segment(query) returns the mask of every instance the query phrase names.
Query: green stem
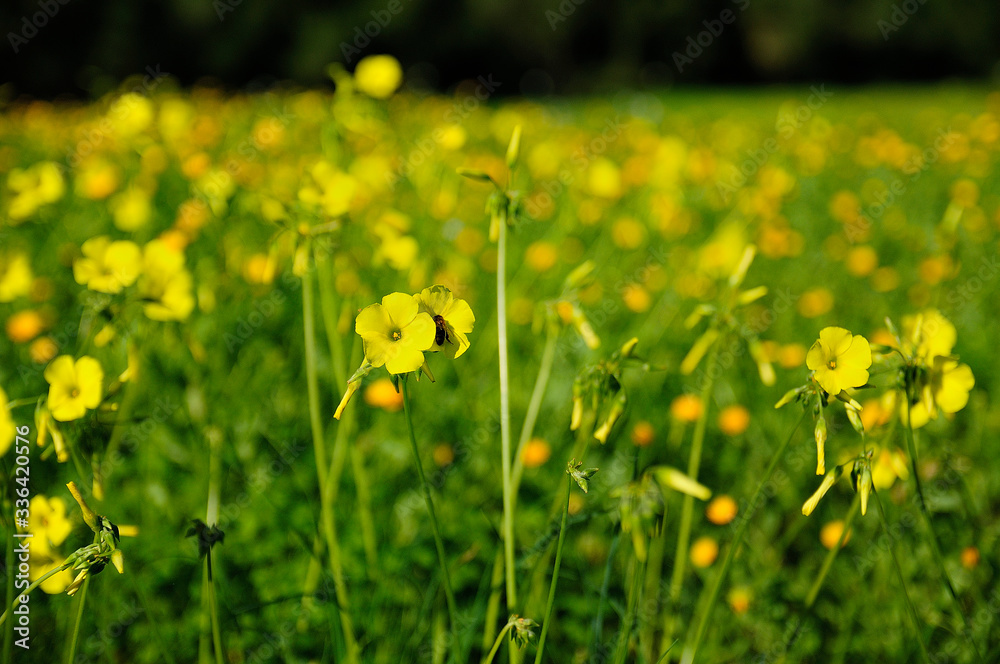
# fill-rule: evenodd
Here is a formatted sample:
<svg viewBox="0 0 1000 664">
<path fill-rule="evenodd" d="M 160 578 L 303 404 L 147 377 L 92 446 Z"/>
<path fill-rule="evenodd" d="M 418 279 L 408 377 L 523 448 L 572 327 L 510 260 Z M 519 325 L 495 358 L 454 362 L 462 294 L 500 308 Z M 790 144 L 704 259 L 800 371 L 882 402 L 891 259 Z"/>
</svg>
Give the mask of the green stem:
<svg viewBox="0 0 1000 664">
<path fill-rule="evenodd" d="M 560 568 L 563 545 L 565 537 L 572 480 L 567 474 L 565 507 L 563 511 L 558 538 L 553 571 L 542 628 L 534 664 L 541 664 L 546 638 L 548 632 L 552 614 Z"/>
<path fill-rule="evenodd" d="M 855 518 L 859 511 L 860 505 L 860 494 L 856 493 L 845 520 L 842 533 L 837 544 L 832 548 L 828 552 L 820 569 L 820 571 L 811 588 L 805 601 L 805 608 L 810 609 L 814 603 L 836 556 L 844 545 L 850 532 L 850 529 Z"/>
<path fill-rule="evenodd" d="M 498 548 L 495 555 L 492 575 L 490 582 L 491 592 L 487 604 L 485 616 L 482 646 L 484 650 L 490 646 L 496 632 L 497 618 L 499 614 L 500 596 L 503 589 L 504 577 L 504 571 L 503 552 L 502 548 Z"/>
<path fill-rule="evenodd" d="M 695 481 L 698 477 L 712 392 L 715 380 L 715 371 L 721 339 L 721 335 L 713 344 L 706 365 L 706 379 L 700 397 L 702 409 L 695 427 L 688 465 L 687 475 Z M 693 496 L 684 494 L 681 517 L 672 573 L 670 591 L 671 604 L 675 605 L 679 598 L 686 570 L 687 553 L 689 546 L 693 515 L 694 501 Z"/>
<path fill-rule="evenodd" d="M 309 411 L 318 483 L 321 497 L 326 495 L 328 472 L 323 427 L 320 414 L 320 402 L 316 362 L 314 298 L 311 271 L 302 276 L 302 286 L 305 357 Z M 346 642 L 348 661 L 354 664 L 358 663 L 358 649 L 349 612 L 349 602 L 344 581 L 337 540 L 335 518 L 328 502 L 321 499 L 321 517 L 326 537 L 331 571 L 334 581 L 340 618 Z"/>
<path fill-rule="evenodd" d="M 224 664 L 220 623 L 219 623 L 215 589 L 214 576 L 212 566 L 212 556 L 210 550 L 205 557 L 205 571 L 207 578 L 208 597 L 214 652 L 216 660 L 216 664 Z"/>
<path fill-rule="evenodd" d="M 637 558 L 633 558 L 632 580 L 625 622 L 623 629 L 620 635 L 615 661 L 616 664 L 624 664 L 628 655 L 628 648 L 635 619 L 637 605 L 640 592 L 641 579 L 643 576 L 643 564 L 639 562 Z"/>
<path fill-rule="evenodd" d="M 503 640 L 503 638 L 512 627 L 513 623 L 509 622 L 500 632 L 487 656 L 483 661 L 482 664 L 491 664 L 491 663 Z"/>
<path fill-rule="evenodd" d="M 558 339 L 559 329 L 556 325 L 548 325 L 546 341 L 543 351 L 538 373 L 520 434 L 517 449 L 514 455 L 511 484 L 512 504 L 516 510 L 517 496 L 524 470 L 523 455 L 524 448 L 532 436 L 551 373 L 555 357 L 556 343 Z"/>
<path fill-rule="evenodd" d="M 806 415 L 805 410 L 788 436 L 775 452 L 762 476 L 748 505 L 746 514 L 742 515 L 738 526 L 721 567 L 712 582 L 706 602 L 700 606 L 693 638 L 685 647 L 681 660 L 683 664 L 693 664 L 713 609 L 724 581 L 750 521 L 764 489 Z"/>
<path fill-rule="evenodd" d="M 458 664 L 462 661 L 458 641 L 459 625 L 457 619 L 457 607 L 453 592 L 445 551 L 434 507 L 430 486 L 424 473 L 413 426 L 407 375 L 404 375 L 399 381 L 403 397 L 404 412 L 414 459 L 431 519 L 432 529 L 443 578 L 443 582 L 448 610 L 451 630 L 451 642 L 454 664 Z"/>
<path fill-rule="evenodd" d="M 15 597 L 11 603 L 10 608 L 0 615 L 0 625 L 4 624 L 11 610 L 15 610 L 21 596 L 29 594 L 48 579 L 56 574 L 72 567 L 73 563 L 64 563 L 64 564 L 51 570 L 37 579 Z"/>
<path fill-rule="evenodd" d="M 914 606 L 909 595 L 905 580 L 895 552 L 895 546 L 892 542 L 892 537 L 890 533 L 886 515 L 878 493 L 874 488 L 871 492 L 878 507 L 879 513 L 884 534 L 890 544 L 889 549 L 897 576 L 901 586 L 906 603 L 911 624 L 916 640 L 920 647 L 922 658 L 925 662 L 931 662 L 921 634 L 919 620 Z"/>
<path fill-rule="evenodd" d="M 514 553 L 515 546 L 513 529 L 514 517 L 514 506 L 512 486 L 511 449 L 507 334 L 506 289 L 506 250 L 508 230 L 505 218 L 499 221 L 496 288 L 497 295 L 499 377 L 500 382 L 502 479 L 503 489 L 503 533 L 505 561 L 506 595 L 508 613 L 515 612 L 517 605 Z"/>
<path fill-rule="evenodd" d="M 819 573 L 809 591 L 804 604 L 805 610 L 810 610 L 814 603 L 836 556 L 845 544 L 853 522 L 859 510 L 860 504 L 860 495 L 856 493 L 848 512 L 841 535 L 834 547 L 830 549 L 825 557 Z M 794 631 L 789 639 L 777 664 L 784 664 L 788 655 L 797 641 L 804 623 L 800 619 Z"/>
<path fill-rule="evenodd" d="M 904 430 L 913 474 L 918 496 L 918 502 L 925 525 L 930 535 L 931 550 L 940 575 L 944 582 L 952 599 L 954 608 L 961 618 L 967 634 L 968 641 L 979 661 L 984 661 L 972 637 L 973 633 L 966 613 L 962 610 L 959 599 L 946 568 L 938 537 L 934 527 L 918 469 L 918 464 L 916 442 L 916 435 L 912 425 L 911 399 L 912 401 L 911 389 L 908 385 L 905 391 L 906 396 L 907 420 Z"/>
<path fill-rule="evenodd" d="M 66 660 L 67 664 L 73 664 L 79 640 L 79 636 L 84 610 L 85 602 L 91 578 L 89 575 L 85 578 L 79 593 L 79 601 L 70 643 Z"/>
</svg>

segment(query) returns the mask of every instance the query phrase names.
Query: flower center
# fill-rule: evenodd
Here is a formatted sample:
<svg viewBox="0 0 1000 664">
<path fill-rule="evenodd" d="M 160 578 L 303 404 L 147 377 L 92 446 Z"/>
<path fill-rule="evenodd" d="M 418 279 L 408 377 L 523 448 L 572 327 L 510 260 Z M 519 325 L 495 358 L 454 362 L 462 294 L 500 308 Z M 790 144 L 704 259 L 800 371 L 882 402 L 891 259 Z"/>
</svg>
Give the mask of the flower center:
<svg viewBox="0 0 1000 664">
<path fill-rule="evenodd" d="M 399 330 L 393 330 L 391 333 L 391 337 L 393 341 L 397 341 L 401 339 L 401 331 Z"/>
<path fill-rule="evenodd" d="M 79 397 L 80 393 L 80 389 L 78 387 L 74 387 L 70 392 L 70 396 L 71 398 L 75 398 Z"/>
<path fill-rule="evenodd" d="M 829 368 L 834 370 L 837 366 L 836 360 L 830 360 L 828 364 Z"/>
</svg>

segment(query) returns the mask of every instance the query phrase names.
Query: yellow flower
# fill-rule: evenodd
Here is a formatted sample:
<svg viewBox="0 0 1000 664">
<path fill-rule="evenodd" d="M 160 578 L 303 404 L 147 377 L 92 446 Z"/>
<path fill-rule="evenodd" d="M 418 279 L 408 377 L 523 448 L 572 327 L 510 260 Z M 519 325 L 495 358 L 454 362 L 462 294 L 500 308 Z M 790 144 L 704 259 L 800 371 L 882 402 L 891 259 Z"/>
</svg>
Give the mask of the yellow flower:
<svg viewBox="0 0 1000 664">
<path fill-rule="evenodd" d="M 112 294 L 121 292 L 124 288 L 132 285 L 139 276 L 141 257 L 141 253 L 137 245 L 128 241 L 112 241 L 108 236 L 98 236 L 86 241 L 82 246 L 83 257 L 74 262 L 73 270 L 76 282 L 95 291 Z"/>
<path fill-rule="evenodd" d="M 66 504 L 61 497 L 48 498 L 43 495 L 35 495 L 30 502 L 30 513 L 28 525 L 28 531 L 33 534 L 32 543 L 32 552 L 42 557 L 53 557 L 52 547 L 57 547 L 63 543 L 72 530 L 72 526 L 67 516 Z"/>
<path fill-rule="evenodd" d="M 33 276 L 27 257 L 21 253 L 0 255 L 0 303 L 11 302 L 18 297 L 26 295 L 30 292 Z"/>
<path fill-rule="evenodd" d="M 52 570 L 64 564 L 65 558 L 53 559 L 46 557 L 40 556 L 36 559 L 33 555 L 29 568 L 29 580 L 34 581 L 43 576 Z M 46 594 L 60 594 L 70 585 L 73 580 L 72 570 L 66 569 L 50 577 L 39 586 Z"/>
<path fill-rule="evenodd" d="M 184 320 L 194 308 L 194 298 L 192 292 L 192 279 L 190 274 L 184 267 L 184 256 L 182 252 L 173 249 L 161 240 L 154 240 L 143 247 L 143 271 L 138 286 L 140 294 L 145 301 L 144 312 L 148 318 L 159 321 Z"/>
<path fill-rule="evenodd" d="M 923 385 L 923 388 L 917 396 L 918 401 L 910 406 L 909 414 L 913 427 L 920 428 L 937 415 L 939 410 L 950 415 L 963 409 L 968 401 L 969 393 L 976 383 L 970 367 L 950 357 L 936 356 Z M 902 405 L 902 416 L 905 423 L 907 416 L 905 399 Z"/>
<path fill-rule="evenodd" d="M 10 447 L 14 440 L 16 435 L 16 429 L 10 413 L 8 398 L 4 390 L 0 387 L 0 456 L 4 455 Z"/>
<path fill-rule="evenodd" d="M 423 352 L 430 349 L 435 344 L 437 327 L 431 315 L 420 311 L 417 299 L 413 296 L 397 292 L 385 296 L 380 304 L 372 304 L 362 310 L 356 320 L 356 332 L 362 337 L 366 359 L 375 367 L 385 366 L 390 374 L 400 374 L 415 371 L 424 364 Z"/>
<path fill-rule="evenodd" d="M 100 403 L 102 395 L 103 371 L 99 362 L 92 357 L 84 356 L 75 361 L 68 354 L 57 358 L 45 369 L 44 376 L 50 385 L 47 403 L 53 419 L 64 422 L 82 418 L 87 410 L 96 408 Z"/>
<path fill-rule="evenodd" d="M 128 232 L 134 231 L 146 224 L 153 214 L 153 207 L 149 195 L 140 189 L 132 187 L 117 195 L 110 201 L 109 206 L 112 211 L 115 226 L 120 230 Z"/>
<path fill-rule="evenodd" d="M 427 350 L 434 352 L 441 350 L 451 359 L 457 358 L 467 350 L 470 344 L 466 335 L 472 332 L 475 320 L 473 312 L 465 300 L 455 298 L 450 290 L 443 286 L 435 285 L 414 296 L 420 312 L 429 314 L 435 324 L 434 344 Z"/>
<path fill-rule="evenodd" d="M 852 335 L 850 331 L 837 327 L 827 327 L 820 331 L 820 337 L 807 352 L 806 363 L 808 368 L 814 372 L 815 379 L 830 396 L 835 396 L 845 389 L 859 387 L 867 383 L 869 376 L 868 369 L 872 363 L 870 345 L 862 335 Z"/>
<path fill-rule="evenodd" d="M 903 329 L 903 350 L 919 359 L 928 363 L 936 356 L 946 356 L 950 354 L 955 344 L 957 336 L 956 330 L 953 324 L 936 310 L 930 309 L 916 315 L 903 317 L 902 325 Z"/>
<path fill-rule="evenodd" d="M 393 57 L 389 55 L 376 55 L 363 58 L 358 64 L 354 73 L 355 83 L 358 90 L 372 97 L 379 99 L 387 99 L 398 89 L 402 82 L 403 73 L 400 63 Z"/>
</svg>

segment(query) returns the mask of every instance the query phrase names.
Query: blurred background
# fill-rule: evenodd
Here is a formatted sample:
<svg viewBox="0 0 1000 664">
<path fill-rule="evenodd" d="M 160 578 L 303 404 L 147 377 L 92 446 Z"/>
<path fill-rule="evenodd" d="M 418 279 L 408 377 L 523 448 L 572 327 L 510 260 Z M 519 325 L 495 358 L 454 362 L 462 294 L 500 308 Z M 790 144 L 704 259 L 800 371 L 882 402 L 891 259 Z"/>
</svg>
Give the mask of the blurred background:
<svg viewBox="0 0 1000 664">
<path fill-rule="evenodd" d="M 593 93 L 622 88 L 666 88 L 677 85 L 904 82 L 956 79 L 1000 81 L 1000 11 L 995 0 L 958 0 L 950 3 L 921 0 L 718 0 L 708 2 L 636 0 L 375 0 L 344 2 L 289 0 L 4 0 L 0 7 L 4 36 L 3 97 L 97 97 L 115 87 L 129 75 L 156 71 L 169 74 L 183 85 L 206 82 L 234 89 L 261 89 L 283 80 L 307 86 L 331 85 L 326 66 L 337 61 L 351 69 L 364 54 L 391 53 L 402 61 L 410 88 L 448 91 L 464 80 L 492 75 L 503 96 Z"/>
</svg>

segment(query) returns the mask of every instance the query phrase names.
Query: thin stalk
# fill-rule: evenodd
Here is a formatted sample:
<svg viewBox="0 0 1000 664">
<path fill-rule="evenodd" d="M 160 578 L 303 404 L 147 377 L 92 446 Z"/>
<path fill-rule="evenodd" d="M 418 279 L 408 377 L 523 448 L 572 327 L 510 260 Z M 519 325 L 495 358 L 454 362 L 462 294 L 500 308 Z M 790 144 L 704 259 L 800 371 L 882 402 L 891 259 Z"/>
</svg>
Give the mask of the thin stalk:
<svg viewBox="0 0 1000 664">
<path fill-rule="evenodd" d="M 552 578 L 548 595 L 547 604 L 535 659 L 535 664 L 541 664 L 547 634 L 549 629 L 555 597 L 559 575 L 563 545 L 565 537 L 572 480 L 567 474 L 565 507 L 562 516 L 558 538 Z"/>
<path fill-rule="evenodd" d="M 453 592 L 443 541 L 441 537 L 429 483 L 427 481 L 423 468 L 413 426 L 408 384 L 405 374 L 399 381 L 403 397 L 404 412 L 414 459 L 431 519 L 432 529 L 442 574 L 452 634 L 450 641 L 455 664 L 459 664 L 462 660 L 458 642 L 459 625 L 457 619 L 457 607 Z"/>
<path fill-rule="evenodd" d="M 687 475 L 695 481 L 698 477 L 712 392 L 715 380 L 715 368 L 717 361 L 721 336 L 713 344 L 706 363 L 705 380 L 700 398 L 702 407 L 693 435 L 692 446 L 689 457 Z M 687 552 L 689 547 L 694 505 L 694 496 L 684 494 L 681 517 L 670 587 L 671 604 L 675 604 L 679 598 L 686 570 Z"/>
<path fill-rule="evenodd" d="M 878 508 L 883 530 L 887 539 L 890 543 L 889 549 L 894 565 L 895 570 L 902 589 L 915 638 L 919 645 L 923 661 L 930 663 L 929 655 L 921 635 L 919 619 L 914 606 L 909 595 L 906 583 L 896 555 L 885 512 L 877 491 L 873 489 L 871 493 L 874 498 Z"/>
<path fill-rule="evenodd" d="M 860 495 L 856 493 L 847 514 L 841 535 L 834 547 L 830 549 L 825 557 L 819 573 L 813 583 L 807 595 L 804 605 L 806 611 L 811 609 L 836 556 L 845 544 L 851 527 L 860 507 Z M 784 664 L 799 636 L 804 622 L 799 620 L 794 631 L 789 639 L 777 664 Z"/>
<path fill-rule="evenodd" d="M 504 637 L 513 626 L 513 622 L 508 622 L 508 624 L 501 630 L 488 654 L 481 663 L 484 664 L 491 664 L 497 651 L 498 651 Z"/>
<path fill-rule="evenodd" d="M 490 582 L 491 592 L 487 604 L 484 623 L 484 629 L 482 647 L 485 651 L 494 639 L 497 618 L 499 614 L 500 594 L 503 588 L 504 578 L 504 569 L 503 548 L 497 550 L 494 561 L 493 570 Z"/>
<path fill-rule="evenodd" d="M 653 616 L 658 615 L 660 600 L 660 583 L 666 546 L 666 539 L 664 535 L 667 521 L 667 513 L 665 509 L 660 521 L 658 533 L 650 541 L 646 570 L 646 576 L 643 594 L 646 610 L 653 610 Z M 653 662 L 657 659 L 654 654 L 656 621 L 651 618 L 644 621 L 641 627 L 639 641 L 641 650 L 647 661 Z"/>
<path fill-rule="evenodd" d="M 814 581 L 806 598 L 804 607 L 808 610 L 812 607 L 830 569 L 834 560 L 839 552 L 846 542 L 848 536 L 853 522 L 859 511 L 860 505 L 860 494 L 856 493 L 845 520 L 843 530 L 838 542 L 827 554 L 821 567 L 818 575 Z"/>
<path fill-rule="evenodd" d="M 306 374 L 310 420 L 318 483 L 321 496 L 325 494 L 327 487 L 327 464 L 324 435 L 320 412 L 320 402 L 316 362 L 314 297 L 311 271 L 302 276 L 303 292 L 302 291 Z M 339 612 L 346 643 L 348 661 L 354 664 L 358 663 L 358 649 L 351 618 L 349 614 L 349 603 L 339 553 L 339 544 L 337 540 L 335 518 L 328 502 L 321 500 L 321 518 L 326 536 L 331 572 L 334 578 L 335 587 Z"/>
<path fill-rule="evenodd" d="M 211 551 L 209 551 L 205 557 L 205 571 L 207 578 L 208 599 L 214 652 L 216 660 L 216 664 L 224 664 L 224 659 L 222 645 L 221 630 L 218 615 Z"/>
<path fill-rule="evenodd" d="M 33 582 L 16 596 L 14 598 L 10 605 L 10 608 L 0 615 L 0 625 L 4 624 L 11 610 L 16 609 L 21 596 L 29 594 L 48 579 L 56 574 L 72 567 L 73 563 L 68 563 L 54 568 Z"/>
<path fill-rule="evenodd" d="M 506 220 L 500 220 L 499 227 L 497 266 L 497 286 L 498 348 L 501 413 L 501 442 L 503 499 L 503 533 L 505 560 L 506 595 L 508 613 L 515 611 L 517 606 L 517 597 L 514 554 L 515 545 L 513 528 L 514 518 L 514 506 L 512 486 L 511 450 L 507 332 L 506 279 L 506 263 L 507 227 Z"/>
<path fill-rule="evenodd" d="M 967 634 L 969 643 L 975 653 L 978 660 L 982 663 L 983 659 L 972 637 L 973 632 L 966 613 L 962 610 L 960 602 L 944 563 L 944 559 L 936 532 L 934 528 L 918 468 L 916 441 L 916 435 L 912 425 L 911 400 L 911 389 L 908 385 L 905 391 L 906 395 L 907 421 L 904 431 L 911 463 L 912 472 L 917 490 L 919 507 L 926 527 L 930 535 L 931 548 L 936 565 L 951 597 L 955 610 L 961 618 Z"/>
<path fill-rule="evenodd" d="M 511 484 L 512 504 L 516 508 L 518 490 L 524 471 L 523 452 L 526 445 L 531 438 L 535 427 L 555 359 L 556 344 L 558 339 L 559 329 L 556 325 L 548 325 L 546 341 L 543 351 L 538 373 L 530 399 L 524 422 L 520 434 L 517 449 L 514 455 Z"/>
<path fill-rule="evenodd" d="M 762 476 L 748 505 L 746 514 L 741 517 L 732 541 L 727 551 L 722 566 L 712 581 L 706 603 L 700 606 L 693 638 L 685 647 L 681 660 L 682 664 L 693 664 L 713 609 L 724 581 L 750 521 L 765 486 L 769 481 L 781 459 L 806 415 L 805 410 L 788 436 L 775 452 Z"/>
<path fill-rule="evenodd" d="M 66 664 L 73 664 L 79 640 L 79 635 L 83 617 L 85 602 L 91 578 L 89 575 L 85 578 L 79 593 L 79 601 L 70 643 L 67 653 Z"/>
<path fill-rule="evenodd" d="M 631 637 L 632 630 L 634 625 L 641 583 L 640 581 L 643 576 L 643 566 L 636 557 L 633 561 L 632 580 L 628 603 L 628 607 L 625 620 L 625 624 L 620 635 L 615 661 L 616 664 L 624 664 L 627 658 L 628 652 L 628 647 Z"/>
</svg>

